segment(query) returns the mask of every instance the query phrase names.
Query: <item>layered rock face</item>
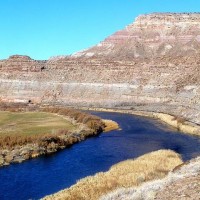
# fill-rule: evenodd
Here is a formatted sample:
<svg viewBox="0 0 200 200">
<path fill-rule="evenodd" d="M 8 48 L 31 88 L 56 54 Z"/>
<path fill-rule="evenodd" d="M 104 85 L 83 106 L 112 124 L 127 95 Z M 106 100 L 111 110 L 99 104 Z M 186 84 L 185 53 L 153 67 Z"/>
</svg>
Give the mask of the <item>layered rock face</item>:
<svg viewBox="0 0 200 200">
<path fill-rule="evenodd" d="M 137 110 L 144 110 L 158 112 L 163 112 L 183 117 L 193 122 L 200 123 L 200 14 L 196 13 L 192 14 L 188 13 L 179 14 L 171 13 L 154 13 L 156 14 L 143 15 L 138 17 L 135 22 L 129 25 L 123 30 L 117 32 L 92 48 L 79 52 L 71 56 L 61 57 L 55 57 L 47 61 L 37 61 L 33 60 L 28 57 L 18 56 L 13 56 L 6 60 L 0 61 L 0 93 L 2 101 L 29 101 L 43 103 L 56 103 L 77 106 L 114 107 L 130 107 Z"/>
<path fill-rule="evenodd" d="M 158 12 L 157 14 L 143 15 L 138 17 L 134 23 L 129 25 L 123 30 L 119 31 L 107 38 L 97 46 L 91 49 L 75 54 L 78 56 L 83 55 L 90 56 L 95 53 L 95 55 L 100 55 L 113 57 L 117 56 L 123 60 L 123 58 L 153 58 L 163 56 L 172 56 L 174 57 L 179 56 L 192 55 L 198 51 L 200 46 L 199 42 L 200 42 L 199 28 L 200 28 L 200 14 L 183 14 L 167 13 L 163 14 Z"/>
<path fill-rule="evenodd" d="M 9 72 L 17 71 L 22 72 L 38 72 L 43 71 L 41 70 L 45 68 L 45 61 L 37 61 L 30 58 L 29 56 L 13 55 L 14 56 L 10 56 L 7 60 L 1 60 L 0 63 L 0 67 L 1 71 L 6 72 L 6 71 Z"/>
</svg>

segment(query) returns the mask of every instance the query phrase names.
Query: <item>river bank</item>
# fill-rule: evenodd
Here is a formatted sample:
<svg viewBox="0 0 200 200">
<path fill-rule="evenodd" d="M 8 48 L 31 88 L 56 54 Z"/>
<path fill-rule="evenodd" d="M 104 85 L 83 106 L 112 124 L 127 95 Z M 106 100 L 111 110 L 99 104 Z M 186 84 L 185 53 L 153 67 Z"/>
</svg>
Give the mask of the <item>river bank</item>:
<svg viewBox="0 0 200 200">
<path fill-rule="evenodd" d="M 188 200 L 195 200 L 199 199 L 200 184 L 200 157 L 196 157 L 198 158 L 193 159 L 188 162 L 184 163 L 177 167 L 168 174 L 165 178 L 156 180 L 154 181 L 150 181 L 141 185 L 140 187 L 120 188 L 105 195 L 100 198 L 100 200 L 123 200 L 121 199 L 132 200 L 145 199 L 152 200 L 172 200 L 170 199 L 177 200 L 181 199 Z"/>
<path fill-rule="evenodd" d="M 121 109 L 100 108 L 93 108 L 81 107 L 78 109 L 85 110 L 103 112 L 113 112 L 120 113 L 131 114 L 141 116 L 148 117 L 160 120 L 171 126 L 175 128 L 181 132 L 192 135 L 196 136 L 200 136 L 200 125 L 187 121 L 184 119 L 177 116 L 173 116 L 168 114 L 163 113 L 159 113 L 142 111 L 137 111 Z"/>
<path fill-rule="evenodd" d="M 151 166 L 153 162 L 158 162 L 159 164 L 164 163 L 167 158 L 173 156 L 172 154 L 168 155 L 166 151 L 159 151 L 143 155 L 144 159 L 148 159 L 139 163 L 138 167 L 135 168 L 134 165 L 137 165 L 137 159 L 134 161 L 128 160 L 117 164 L 110 168 L 110 170 L 106 172 L 99 173 L 94 176 L 87 177 L 78 181 L 76 184 L 71 187 L 49 196 L 45 197 L 44 200 L 50 200 L 54 199 L 58 200 L 67 199 L 73 200 L 78 199 L 99 199 L 103 195 L 113 190 L 112 194 L 105 195 L 102 199 L 110 200 L 127 198 L 126 194 L 129 192 L 124 193 L 122 192 L 132 190 L 136 191 L 136 189 L 124 189 L 114 192 L 115 188 L 124 187 L 122 188 L 137 186 L 137 187 L 143 183 L 150 181 L 149 185 L 153 179 L 161 179 L 168 174 L 169 171 L 171 171 L 178 166 L 182 164 L 182 160 L 181 162 L 177 160 L 176 161 L 171 169 L 162 169 L 157 170 L 163 173 L 163 177 L 157 174 L 156 175 L 157 167 Z M 130 114 L 158 119 L 175 128 L 178 130 L 190 135 L 200 136 L 199 131 L 200 130 L 198 125 L 191 123 L 177 117 L 162 113 L 143 112 L 127 110 L 96 108 L 80 108 L 85 110 L 101 112 L 122 113 L 126 114 Z M 152 176 L 152 179 L 148 179 L 148 169 L 151 168 L 154 170 L 150 172 L 156 176 Z M 155 157 L 161 152 L 162 158 Z M 146 169 L 143 168 L 143 163 L 148 168 Z M 137 169 L 141 169 L 141 172 L 138 172 Z M 148 193 L 149 196 L 152 191 Z M 118 174 L 119 170 L 121 175 Z M 138 160 L 142 160 L 140 157 Z M 166 162 L 170 162 L 169 160 Z M 119 197 L 123 196 L 123 198 Z"/>
<path fill-rule="evenodd" d="M 38 158 L 29 160 L 20 164 L 14 164 L 7 167 L 0 168 L 0 185 L 2 186 L 0 190 L 0 199 L 4 200 L 11 199 L 19 199 L 23 200 L 32 199 L 39 199 L 47 195 L 53 194 L 59 191 L 72 186 L 79 180 L 86 177 L 91 176 L 97 173 L 109 171 L 110 167 L 122 161 L 137 158 L 147 153 L 161 149 L 170 149 L 180 154 L 183 160 L 187 161 L 199 155 L 200 153 L 200 143 L 199 138 L 184 134 L 180 134 L 174 129 L 159 121 L 148 118 L 127 114 L 104 112 L 91 112 L 90 113 L 95 115 L 103 119 L 109 119 L 118 122 L 122 130 L 120 131 L 112 131 L 107 134 L 101 134 L 96 137 L 91 137 L 88 139 L 56 153 L 46 156 L 39 156 Z"/>
<path fill-rule="evenodd" d="M 120 187 L 127 188 L 134 186 L 138 186 L 145 182 L 156 179 L 165 177 L 168 172 L 173 169 L 177 166 L 183 163 L 179 155 L 173 151 L 167 150 L 160 150 L 158 151 L 152 152 L 144 155 L 138 158 L 129 160 L 123 161 L 114 165 L 106 172 L 102 172 L 98 173 L 93 176 L 87 177 L 78 181 L 76 184 L 69 188 L 61 191 L 55 194 L 43 198 L 43 200 L 65 200 L 63 199 L 72 200 L 86 200 L 90 199 L 97 200 L 103 195 L 107 193 Z"/>
<path fill-rule="evenodd" d="M 35 134 L 20 134 L 16 133 L 10 134 L 4 131 L 5 133 L 1 133 L 0 138 L 0 167 L 14 163 L 20 163 L 28 159 L 39 157 L 39 156 L 52 153 L 70 146 L 74 144 L 84 140 L 89 137 L 100 134 L 104 129 L 105 125 L 103 121 L 99 117 L 78 111 L 70 109 L 60 108 L 41 108 L 34 112 L 25 112 L 21 110 L 15 110 L 15 116 L 16 120 L 19 118 L 16 112 L 19 112 L 21 116 L 25 114 L 30 115 L 30 122 L 37 126 L 32 118 L 37 113 L 40 118 L 42 114 L 49 113 L 58 117 L 64 118 L 63 125 L 66 120 L 66 123 L 73 122 L 74 130 L 67 129 L 61 128 L 56 131 L 53 128 L 53 133 L 49 133 L 46 129 L 43 134 L 39 134 L 36 129 Z M 27 125 L 29 119 L 25 117 L 22 119 L 26 121 L 21 121 L 18 123 Z M 39 124 L 39 129 L 45 126 L 43 124 Z M 12 127 L 18 125 L 11 123 Z M 4 127 L 8 126 L 9 130 L 11 130 L 7 123 Z M 54 124 L 59 122 L 55 122 L 48 121 Z M 8 117 L 6 114 L 6 120 Z M 13 116 L 10 117 L 12 120 Z"/>
</svg>

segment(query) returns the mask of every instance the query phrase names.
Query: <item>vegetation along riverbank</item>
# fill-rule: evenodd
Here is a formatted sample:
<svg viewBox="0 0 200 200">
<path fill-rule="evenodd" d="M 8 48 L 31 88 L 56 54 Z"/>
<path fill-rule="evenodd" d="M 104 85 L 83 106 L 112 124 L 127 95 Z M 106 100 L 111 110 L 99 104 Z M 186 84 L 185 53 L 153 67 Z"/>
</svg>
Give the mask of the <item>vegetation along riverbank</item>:
<svg viewBox="0 0 200 200">
<path fill-rule="evenodd" d="M 1 104 L 0 119 L 0 166 L 7 165 L 11 163 L 21 162 L 28 159 L 37 157 L 41 155 L 52 153 L 70 146 L 75 143 L 82 141 L 88 137 L 96 135 L 102 132 L 105 128 L 105 124 L 102 119 L 96 116 L 83 112 L 72 109 L 67 108 L 45 107 L 30 107 L 21 105 L 9 104 L 5 104 L 3 107 Z"/>
<path fill-rule="evenodd" d="M 97 175 L 87 177 L 80 180 L 74 185 L 67 189 L 61 191 L 55 194 L 45 197 L 44 200 L 65 200 L 63 199 L 72 200 L 86 200 L 91 199 L 95 200 L 99 199 L 102 195 L 106 194 L 120 187 L 127 188 L 134 186 L 138 186 L 147 181 L 148 181 L 165 177 L 168 172 L 173 169 L 177 166 L 183 163 L 179 155 L 171 150 L 160 150 L 150 153 L 146 154 L 138 158 L 124 161 L 112 166 L 107 172 L 102 172 L 95 174 Z"/>
<path fill-rule="evenodd" d="M 178 116 L 173 116 L 165 113 L 161 113 L 142 111 L 136 111 L 129 109 L 119 109 L 101 108 L 95 108 L 81 107 L 80 109 L 84 110 L 88 110 L 104 112 L 116 112 L 120 113 L 131 114 L 135 115 L 148 117 L 160 120 L 173 127 L 177 129 L 181 132 L 187 134 L 196 136 L 200 136 L 200 125 L 190 122 Z"/>
</svg>

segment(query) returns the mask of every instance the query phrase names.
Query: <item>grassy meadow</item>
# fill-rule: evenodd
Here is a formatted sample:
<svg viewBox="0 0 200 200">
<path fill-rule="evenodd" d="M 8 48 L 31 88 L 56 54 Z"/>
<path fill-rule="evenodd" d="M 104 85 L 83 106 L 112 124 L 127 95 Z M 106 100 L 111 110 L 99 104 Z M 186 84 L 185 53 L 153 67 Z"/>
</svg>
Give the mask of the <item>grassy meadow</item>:
<svg viewBox="0 0 200 200">
<path fill-rule="evenodd" d="M 1 111 L 0 114 L 0 136 L 7 135 L 25 135 L 25 136 L 37 134 L 53 133 L 57 133 L 60 130 L 65 130 L 72 131 L 76 129 L 76 125 L 74 125 L 68 120 L 61 116 L 56 115 L 51 113 L 39 112 L 7 112 Z"/>
<path fill-rule="evenodd" d="M 98 117 L 93 115 L 76 110 L 68 108 L 52 108 L 48 107 L 44 108 L 38 108 L 31 112 L 24 111 L 19 107 L 11 105 L 11 106 L 8 105 L 1 108 L 0 115 L 0 150 L 7 149 L 11 150 L 18 146 L 23 146 L 27 144 L 37 144 L 41 147 L 48 147 L 50 143 L 54 142 L 57 146 L 56 149 L 65 147 L 75 143 L 83 140 L 87 137 L 98 134 L 102 132 L 105 125 L 102 120 Z"/>
<path fill-rule="evenodd" d="M 51 113 L 39 112 L 18 112 L 0 111 L 0 149 L 12 149 L 16 147 L 16 146 L 20 146 L 25 145 L 29 143 L 37 143 L 41 141 L 45 138 L 57 138 L 61 134 L 65 134 L 65 135 L 74 131 L 79 127 L 75 124 L 74 124 L 66 117 Z"/>
</svg>

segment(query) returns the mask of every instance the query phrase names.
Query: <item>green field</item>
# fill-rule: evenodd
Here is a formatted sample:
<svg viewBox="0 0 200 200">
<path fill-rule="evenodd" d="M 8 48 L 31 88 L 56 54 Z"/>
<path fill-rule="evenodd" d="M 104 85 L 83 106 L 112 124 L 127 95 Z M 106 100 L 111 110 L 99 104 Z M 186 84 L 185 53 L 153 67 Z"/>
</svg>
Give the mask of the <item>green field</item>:
<svg viewBox="0 0 200 200">
<path fill-rule="evenodd" d="M 0 134 L 1 136 L 6 135 L 20 134 L 21 135 L 30 135 L 39 134 L 54 133 L 58 132 L 60 130 L 67 130 L 72 131 L 76 129 L 77 127 L 63 117 L 51 113 L 39 112 L 6 112 L 0 111 Z"/>
</svg>

